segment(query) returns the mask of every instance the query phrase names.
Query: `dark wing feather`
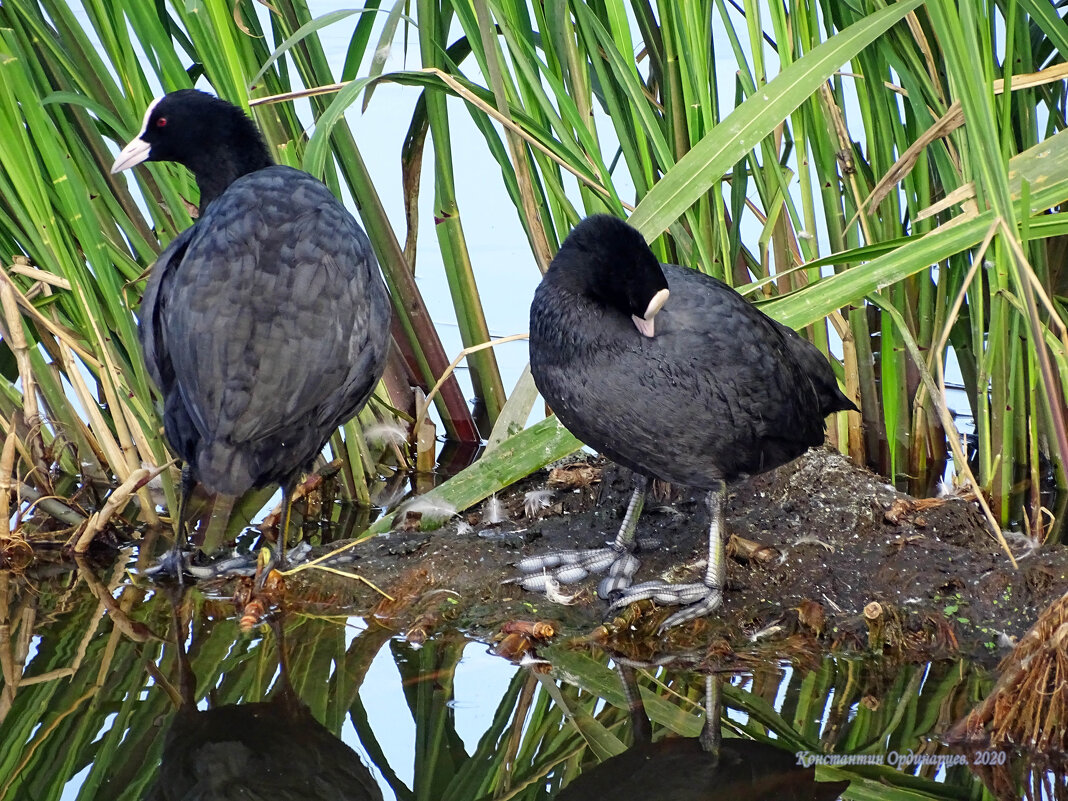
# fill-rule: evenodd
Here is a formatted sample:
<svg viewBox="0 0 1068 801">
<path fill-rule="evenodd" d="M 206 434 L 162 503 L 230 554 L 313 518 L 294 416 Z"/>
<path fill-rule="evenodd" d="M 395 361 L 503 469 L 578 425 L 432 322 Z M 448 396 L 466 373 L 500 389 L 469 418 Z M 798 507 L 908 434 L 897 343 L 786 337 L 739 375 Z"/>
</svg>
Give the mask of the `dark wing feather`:
<svg viewBox="0 0 1068 801">
<path fill-rule="evenodd" d="M 161 298 L 169 293 L 165 287 L 172 279 L 185 254 L 187 247 L 195 232 L 195 225 L 180 233 L 161 253 L 154 264 L 147 282 L 138 313 L 139 319 L 138 333 L 144 359 L 149 373 L 156 385 L 166 392 L 173 383 L 173 371 L 165 340 L 161 334 Z"/>
<path fill-rule="evenodd" d="M 147 370 L 163 395 L 165 432 L 172 447 L 184 462 L 195 460 L 197 444 L 201 436 L 188 413 L 177 385 L 167 337 L 164 330 L 166 315 L 165 308 L 172 291 L 172 286 L 181 267 L 186 251 L 196 232 L 195 224 L 179 234 L 160 255 L 153 266 L 139 309 L 139 337 Z"/>
<path fill-rule="evenodd" d="M 834 380 L 827 361 L 798 360 L 794 343 L 784 329 L 723 284 L 688 269 L 664 265 L 672 296 L 656 318 L 656 337 L 642 338 L 625 314 L 575 296 L 553 297 L 560 289 L 545 281 L 536 294 L 531 321 L 531 366 L 538 387 L 560 419 L 578 438 L 628 467 L 678 484 L 709 488 L 717 481 L 770 469 L 796 457 L 823 439 L 823 411 L 808 372 L 824 370 Z"/>
<path fill-rule="evenodd" d="M 334 428 L 364 402 L 382 373 L 388 335 L 389 305 L 368 240 L 353 218 L 319 181 L 299 171 L 273 166 L 237 180 L 206 210 L 169 285 L 161 326 L 173 366 L 177 392 L 201 439 L 192 461 L 202 481 L 218 491 L 238 493 L 250 486 L 285 480 L 314 457 Z"/>
</svg>

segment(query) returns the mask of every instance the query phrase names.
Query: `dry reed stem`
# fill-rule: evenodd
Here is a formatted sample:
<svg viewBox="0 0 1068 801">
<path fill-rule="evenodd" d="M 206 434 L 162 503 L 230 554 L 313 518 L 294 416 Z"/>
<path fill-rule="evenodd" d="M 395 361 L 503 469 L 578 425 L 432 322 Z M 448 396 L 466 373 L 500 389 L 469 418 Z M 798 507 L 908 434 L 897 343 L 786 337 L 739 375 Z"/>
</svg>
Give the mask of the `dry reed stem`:
<svg viewBox="0 0 1068 801">
<path fill-rule="evenodd" d="M 385 599 L 389 601 L 395 601 L 395 598 L 376 585 L 375 583 L 360 574 L 321 564 L 315 565 L 315 567 L 320 570 L 334 574 L 343 577 L 356 580 L 364 584 L 380 595 Z M 286 571 L 287 574 L 300 572 L 304 566 L 300 566 L 291 571 Z"/>
<path fill-rule="evenodd" d="M 127 503 L 132 495 L 145 486 L 154 478 L 168 468 L 166 464 L 160 467 L 151 468 L 139 468 L 133 471 L 121 485 L 111 492 L 102 508 L 92 515 L 77 534 L 74 549 L 74 553 L 85 553 L 93 539 Z"/>
<path fill-rule="evenodd" d="M 925 368 L 920 370 L 922 382 L 917 393 L 917 402 L 922 402 L 922 392 L 928 393 L 943 425 L 959 476 L 963 477 L 975 494 L 975 498 L 1000 545 L 1008 556 L 1013 568 L 1019 567 L 1005 538 L 998 520 L 987 502 L 980 485 L 971 470 L 961 443 L 961 437 L 946 403 L 945 371 L 943 357 L 950 335 L 952 322 L 959 314 L 969 288 L 998 229 L 998 222 L 994 221 L 988 230 L 956 298 L 935 346 L 930 349 L 934 357 L 933 367 L 922 360 L 916 364 Z M 927 386 L 930 379 L 932 386 Z"/>
<path fill-rule="evenodd" d="M 75 351 L 62 341 L 58 341 L 58 349 L 64 372 L 70 382 L 89 418 L 90 439 L 103 454 L 107 463 L 121 483 L 128 483 L 132 475 L 139 469 L 142 453 L 147 458 L 154 458 L 150 446 L 128 404 L 119 401 L 119 386 L 112 379 L 121 374 L 106 347 L 101 346 L 104 362 L 99 374 L 99 385 L 103 388 L 109 408 L 119 411 L 111 417 L 118 438 L 112 436 L 111 431 L 99 410 L 99 401 L 92 394 L 74 360 Z M 141 485 L 139 494 L 145 521 L 152 526 L 159 522 L 146 485 Z"/>
<path fill-rule="evenodd" d="M 604 186 L 582 174 L 514 122 L 511 118 L 503 115 L 496 108 L 465 88 L 455 77 L 437 68 L 424 68 L 418 71 L 436 76 L 462 99 L 491 117 L 503 127 L 517 135 L 560 167 L 593 190 L 607 198 L 612 199 L 612 193 Z M 249 102 L 250 107 L 339 92 L 349 83 L 342 82 L 254 99 Z M 620 200 L 622 206 L 629 211 L 634 211 L 634 207 Z M 378 80 L 387 80 L 389 76 L 384 76 Z"/>
<path fill-rule="evenodd" d="M 914 142 L 905 151 L 880 180 L 864 202 L 858 207 L 862 210 L 869 205 L 873 211 L 889 195 L 893 188 L 913 169 L 921 153 L 933 142 L 948 135 L 965 123 L 961 101 L 956 100 L 947 109 L 945 113 Z M 1011 76 L 1011 91 L 1031 88 L 1061 81 L 1068 77 L 1068 64 L 1059 64 L 1038 72 Z M 1005 89 L 1005 79 L 998 79 L 993 82 L 993 91 L 995 95 L 1003 93 Z M 957 197 L 953 202 L 936 204 L 940 206 L 952 205 L 962 198 Z M 970 191 L 974 195 L 974 186 Z"/>
<path fill-rule="evenodd" d="M 113 627 L 104 658 L 101 662 L 101 674 L 99 680 L 101 684 L 106 680 L 107 669 L 113 656 L 114 638 L 118 636 L 124 636 L 135 642 L 157 641 L 163 639 L 151 631 L 146 625 L 131 618 L 124 607 L 115 597 L 116 588 L 125 581 L 125 567 L 120 560 L 113 571 L 109 581 L 106 585 L 80 556 L 76 556 L 80 578 L 85 582 L 87 587 L 100 604 L 100 610 L 106 610 Z"/>
<path fill-rule="evenodd" d="M 29 306 L 36 321 L 55 338 L 63 373 L 69 381 L 89 418 L 89 432 L 108 464 L 122 482 L 130 475 L 130 461 L 138 456 L 130 439 L 125 417 L 128 412 L 126 404 L 120 403 L 112 381 L 103 379 L 104 375 L 112 377 L 121 373 L 111 360 L 106 348 L 101 347 L 105 363 L 98 362 L 77 346 L 72 335 L 64 335 L 65 330 L 56 319 L 50 320 Z M 105 392 L 105 398 L 111 409 L 120 409 L 122 414 L 113 416 L 113 421 L 123 443 L 114 440 L 100 412 L 98 399 L 93 396 L 75 362 L 75 356 L 102 377 L 100 383 Z M 3 299 L 5 316 L 12 334 L 12 348 L 17 347 L 19 336 L 25 342 L 17 305 L 27 306 L 12 282 L 7 278 L 0 284 L 0 295 Z M 33 426 L 40 418 L 36 408 L 36 391 L 32 378 L 28 383 L 20 362 L 20 371 L 23 381 L 23 393 L 28 425 Z M 149 510 L 149 522 L 153 522 L 154 513 L 146 492 L 142 499 L 142 506 Z M 103 339 L 94 321 L 94 332 L 102 345 Z M 26 371 L 32 376 L 32 369 L 27 356 Z M 33 403 L 32 418 L 29 403 Z M 43 450 L 43 439 L 39 445 Z"/>
<path fill-rule="evenodd" d="M 905 21 L 917 46 L 923 54 L 925 64 L 927 68 L 927 76 L 941 101 L 945 103 L 945 90 L 942 84 L 942 77 L 932 48 L 924 31 L 918 15 L 914 12 L 909 12 L 906 16 Z"/>
<path fill-rule="evenodd" d="M 5 339 L 15 358 L 17 367 L 22 384 L 23 409 L 27 426 L 32 430 L 41 418 L 37 404 L 36 383 L 29 353 L 29 349 L 18 307 L 16 292 L 13 284 L 5 275 L 4 280 L 0 282 L 0 298 L 7 330 Z M 43 441 L 38 444 L 43 451 Z"/>
<path fill-rule="evenodd" d="M 14 430 L 9 430 L 0 457 L 0 518 L 3 518 L 7 539 L 16 536 L 22 540 L 22 536 L 11 530 L 10 523 L 10 494 L 16 483 L 16 477 L 14 471 L 14 462 L 16 438 Z"/>
<path fill-rule="evenodd" d="M 69 291 L 71 290 L 71 283 L 66 279 L 49 272 L 33 266 L 22 257 L 15 257 L 15 262 L 9 269 L 9 274 L 15 274 L 30 278 L 36 282 Z"/>
<path fill-rule="evenodd" d="M 476 352 L 509 342 L 527 339 L 530 334 L 524 333 L 506 336 L 465 348 L 455 357 L 422 401 L 417 403 L 417 412 L 415 416 L 416 421 L 420 421 L 425 418 L 429 405 L 443 384 L 463 359 Z"/>
<path fill-rule="evenodd" d="M 538 204 L 533 191 L 534 181 L 531 176 L 530 167 L 523 144 L 524 139 L 517 131 L 512 118 L 497 55 L 504 59 L 500 52 L 494 23 L 486 3 L 476 3 L 475 7 L 478 24 L 484 47 L 489 55 L 486 61 L 489 80 L 499 115 L 513 124 L 505 128 L 506 138 L 516 176 L 524 216 L 527 222 L 528 239 L 539 270 L 543 274 L 547 271 L 553 255 L 538 209 Z"/>
<path fill-rule="evenodd" d="M 51 320 L 42 314 L 11 280 L 7 272 L 0 270 L 0 285 L 8 287 L 13 294 L 25 317 L 46 330 L 59 341 L 64 343 L 77 353 L 79 357 L 93 370 L 100 370 L 102 366 L 93 355 L 80 344 L 80 336 L 71 330 Z"/>
<path fill-rule="evenodd" d="M 54 309 L 50 319 L 34 307 L 5 273 L 0 284 L 0 297 L 11 338 L 10 344 L 18 359 L 19 340 L 26 346 L 25 336 L 21 326 L 21 313 L 55 338 L 63 374 L 67 377 L 90 419 L 86 432 L 119 480 L 123 482 L 140 462 L 139 453 L 152 454 L 148 442 L 128 405 L 120 402 L 122 372 L 114 362 L 110 351 L 105 347 L 106 339 L 98 328 L 95 320 L 91 321 L 103 361 L 99 361 L 79 344 L 77 336 L 60 323 Z M 118 438 L 117 442 L 99 411 L 99 402 L 89 390 L 75 362 L 75 355 L 91 371 L 98 375 L 110 408 L 120 410 L 121 414 L 112 415 Z M 36 391 L 27 349 L 25 370 L 19 361 L 27 423 L 32 428 L 40 419 L 36 403 Z M 16 263 L 8 271 L 34 278 L 50 295 L 52 285 L 71 290 L 69 282 L 28 264 Z M 146 490 L 141 498 L 147 521 L 151 524 L 159 522 Z M 43 439 L 39 445 L 43 453 Z"/>
<path fill-rule="evenodd" d="M 950 730 L 949 738 L 966 741 L 988 740 L 991 746 L 1010 744 L 1044 752 L 1068 752 L 1068 592 L 1047 608 L 1000 665 L 1001 675 L 993 690 L 983 702 Z"/>
</svg>

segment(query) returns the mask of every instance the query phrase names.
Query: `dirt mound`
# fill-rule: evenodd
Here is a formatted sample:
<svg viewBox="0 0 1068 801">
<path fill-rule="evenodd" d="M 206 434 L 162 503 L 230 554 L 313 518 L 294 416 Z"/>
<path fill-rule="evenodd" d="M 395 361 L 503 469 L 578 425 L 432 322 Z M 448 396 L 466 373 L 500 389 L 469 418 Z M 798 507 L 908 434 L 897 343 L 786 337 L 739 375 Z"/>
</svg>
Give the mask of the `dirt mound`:
<svg viewBox="0 0 1068 801">
<path fill-rule="evenodd" d="M 655 647 L 737 651 L 761 642 L 762 647 L 799 635 L 817 639 L 823 647 L 924 659 L 963 653 L 993 663 L 1064 588 L 1068 569 L 1068 550 L 1058 547 L 1020 550 L 1017 570 L 990 534 L 975 504 L 959 497 L 916 501 L 832 450 L 814 450 L 788 465 L 729 488 L 726 510 L 729 561 L 726 601 L 716 617 L 680 627 Z M 607 606 L 595 597 L 596 576 L 564 591 L 575 595 L 570 604 L 555 603 L 500 581 L 517 575 L 510 565 L 522 556 L 555 549 L 590 547 L 613 538 L 632 486 L 628 472 L 592 458 L 552 474 L 542 471 L 500 496 L 498 509 L 471 509 L 435 532 L 395 531 L 358 546 L 358 572 L 401 599 L 379 610 L 397 626 L 431 628 L 444 616 L 485 637 L 515 617 L 552 619 L 564 633 L 612 637 L 621 631 L 620 622 L 597 630 Z M 700 580 L 709 519 L 702 498 L 687 491 L 655 486 L 638 528 L 642 565 L 636 579 Z M 649 634 L 666 613 L 646 605 L 632 613 L 621 627 Z M 369 593 L 356 603 L 374 602 Z"/>
</svg>

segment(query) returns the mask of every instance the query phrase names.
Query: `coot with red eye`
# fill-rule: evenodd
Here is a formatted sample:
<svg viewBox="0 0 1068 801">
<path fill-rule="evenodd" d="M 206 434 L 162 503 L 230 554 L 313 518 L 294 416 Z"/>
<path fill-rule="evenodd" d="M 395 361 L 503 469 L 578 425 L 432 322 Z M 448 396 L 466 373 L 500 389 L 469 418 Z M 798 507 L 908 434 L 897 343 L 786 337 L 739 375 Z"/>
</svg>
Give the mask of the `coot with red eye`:
<svg viewBox="0 0 1068 801">
<path fill-rule="evenodd" d="M 559 418 L 578 439 L 635 472 L 635 489 L 615 541 L 607 548 L 534 556 L 517 563 L 520 570 L 531 574 L 520 582 L 526 589 L 543 590 L 552 579 L 564 583 L 584 578 L 588 572 L 609 571 L 599 588 L 600 596 L 613 599 L 612 610 L 642 598 L 687 606 L 666 619 L 662 629 L 711 613 L 722 603 L 724 560 L 721 532 L 724 483 L 779 467 L 824 441 L 824 417 L 856 406 L 840 392 L 830 364 L 811 343 L 756 309 L 726 284 L 691 269 L 659 263 L 639 232 L 620 219 L 597 214 L 581 222 L 566 239 L 536 291 L 530 313 L 530 365 L 537 388 Z M 708 538 L 708 566 L 702 582 L 681 585 L 657 581 L 629 585 L 639 564 L 633 554 L 635 530 L 650 477 L 707 491 L 711 520 Z"/>
<path fill-rule="evenodd" d="M 196 479 L 214 491 L 238 496 L 253 487 L 280 483 L 287 512 L 297 478 L 322 449 L 329 436 L 363 406 L 384 371 L 391 307 L 369 240 L 354 218 L 321 182 L 305 172 L 274 164 L 262 135 L 240 108 L 197 90 L 186 89 L 157 98 L 146 111 L 140 133 L 121 151 L 112 168 L 113 174 L 146 161 L 174 161 L 192 171 L 200 191 L 199 219 L 175 238 L 155 262 L 140 309 L 140 338 L 148 370 L 163 395 L 165 436 L 184 462 L 182 501 L 173 567 L 182 575 L 178 551 L 184 538 L 184 510 Z"/>
</svg>

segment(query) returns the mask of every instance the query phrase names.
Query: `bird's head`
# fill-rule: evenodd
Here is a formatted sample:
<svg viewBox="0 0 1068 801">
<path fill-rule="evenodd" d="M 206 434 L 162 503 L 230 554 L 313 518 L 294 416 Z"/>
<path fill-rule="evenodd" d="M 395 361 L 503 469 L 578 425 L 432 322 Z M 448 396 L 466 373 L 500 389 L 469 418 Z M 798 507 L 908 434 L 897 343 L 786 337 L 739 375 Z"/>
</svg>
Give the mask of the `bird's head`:
<svg viewBox="0 0 1068 801">
<path fill-rule="evenodd" d="M 668 283 L 660 264 L 640 233 L 624 221 L 609 215 L 594 215 L 585 219 L 570 232 L 550 268 L 568 273 L 568 281 L 580 292 L 602 304 L 630 316 L 635 326 L 643 336 L 651 338 L 655 334 L 654 318 L 669 298 Z"/>
<path fill-rule="evenodd" d="M 113 174 L 148 161 L 170 161 L 184 165 L 194 173 L 202 193 L 201 206 L 205 208 L 205 189 L 209 201 L 240 176 L 273 164 L 268 148 L 259 130 L 242 109 L 226 101 L 195 89 L 182 89 L 153 100 L 145 112 L 140 132 L 119 153 L 111 169 Z"/>
</svg>

